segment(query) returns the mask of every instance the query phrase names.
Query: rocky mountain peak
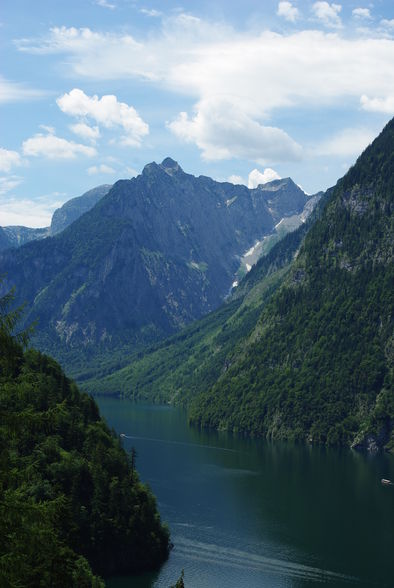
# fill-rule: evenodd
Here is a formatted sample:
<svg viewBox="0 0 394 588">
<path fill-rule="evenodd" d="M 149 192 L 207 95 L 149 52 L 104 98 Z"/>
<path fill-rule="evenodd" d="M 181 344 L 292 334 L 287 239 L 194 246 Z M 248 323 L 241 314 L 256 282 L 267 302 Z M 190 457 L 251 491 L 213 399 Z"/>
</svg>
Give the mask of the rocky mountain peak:
<svg viewBox="0 0 394 588">
<path fill-rule="evenodd" d="M 156 162 L 152 162 L 148 164 L 143 168 L 142 175 L 147 176 L 153 175 L 159 171 L 163 171 L 171 176 L 180 172 L 183 173 L 182 169 L 176 161 L 169 157 L 168 157 L 163 160 L 161 164 L 157 164 Z"/>
<path fill-rule="evenodd" d="M 296 187 L 296 185 L 290 177 L 278 179 L 262 184 L 259 184 L 257 187 L 258 190 L 267 191 L 275 191 L 283 189 L 289 187 Z"/>
<path fill-rule="evenodd" d="M 162 162 L 160 166 L 167 174 L 172 175 L 175 173 L 179 172 L 183 172 L 182 168 L 180 167 L 178 163 L 171 158 L 167 156 Z"/>
</svg>

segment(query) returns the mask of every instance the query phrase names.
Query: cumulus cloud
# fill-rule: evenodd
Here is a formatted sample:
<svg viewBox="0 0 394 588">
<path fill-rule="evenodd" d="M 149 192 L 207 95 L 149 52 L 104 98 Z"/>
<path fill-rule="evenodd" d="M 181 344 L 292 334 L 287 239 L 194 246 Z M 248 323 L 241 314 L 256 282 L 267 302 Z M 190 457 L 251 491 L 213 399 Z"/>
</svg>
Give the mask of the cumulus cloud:
<svg viewBox="0 0 394 588">
<path fill-rule="evenodd" d="M 113 174 L 117 172 L 111 167 L 105 164 L 102 164 L 98 166 L 92 166 L 87 169 L 87 173 L 90 175 L 105 174 Z"/>
<path fill-rule="evenodd" d="M 364 128 L 347 128 L 313 148 L 313 153 L 318 155 L 339 156 L 343 156 L 343 157 L 359 155 L 373 140 L 376 136 L 376 130 L 372 130 Z"/>
<path fill-rule="evenodd" d="M 256 169 L 252 170 L 249 174 L 248 179 L 248 188 L 256 188 L 259 184 L 264 184 L 271 181 L 281 179 L 281 176 L 274 170 L 270 168 L 266 168 L 263 173 Z"/>
<path fill-rule="evenodd" d="M 212 95 L 219 95 L 246 101 L 253 98 L 255 109 L 260 115 L 270 113 L 273 109 L 326 102 L 354 96 L 359 99 L 362 94 L 378 93 L 384 95 L 393 87 L 394 40 L 378 38 L 342 38 L 330 33 L 309 30 L 296 32 L 290 35 L 269 32 L 244 34 L 210 25 L 203 26 L 200 21 L 192 26 L 189 19 L 179 18 L 170 26 L 167 22 L 162 33 L 138 42 L 131 36 L 95 32 L 89 29 L 60 28 L 52 29 L 48 37 L 37 42 L 29 40 L 19 41 L 19 48 L 31 52 L 61 52 L 68 56 L 67 62 L 73 74 L 99 80 L 141 77 L 201 100 Z M 180 52 L 178 38 L 182 39 L 184 51 Z"/>
<path fill-rule="evenodd" d="M 241 176 L 233 174 L 229 176 L 227 181 L 233 184 L 238 185 L 245 185 L 245 181 L 244 180 Z"/>
<path fill-rule="evenodd" d="M 281 129 L 269 126 L 264 126 L 254 119 L 244 110 L 230 101 L 219 99 L 203 100 L 196 105 L 195 113 L 191 117 L 185 112 L 181 112 L 177 118 L 168 124 L 168 128 L 179 138 L 187 142 L 193 142 L 201 149 L 203 158 L 207 160 L 216 160 L 229 159 L 235 157 L 252 160 L 264 165 L 268 161 L 293 161 L 301 159 L 302 149 L 298 144 Z"/>
<path fill-rule="evenodd" d="M 70 125 L 72 132 L 80 136 L 86 140 L 88 140 L 95 143 L 100 136 L 100 132 L 97 126 L 92 127 L 83 122 Z"/>
<path fill-rule="evenodd" d="M 352 13 L 355 18 L 368 20 L 372 18 L 371 16 L 370 9 L 366 8 L 359 7 L 352 10 Z"/>
<path fill-rule="evenodd" d="M 342 25 L 342 23 L 339 15 L 342 9 L 341 5 L 333 3 L 331 4 L 325 1 L 319 1 L 314 3 L 312 7 L 312 11 L 315 17 L 320 21 L 327 27 L 334 28 L 340 28 Z"/>
<path fill-rule="evenodd" d="M 294 6 L 291 2 L 287 1 L 281 1 L 278 5 L 277 14 L 282 17 L 291 22 L 295 22 L 299 18 L 300 14 L 298 8 Z"/>
<path fill-rule="evenodd" d="M 107 128 L 121 127 L 125 133 L 120 139 L 123 144 L 137 147 L 141 145 L 142 138 L 149 133 L 149 128 L 148 124 L 144 122 L 133 107 L 118 101 L 116 95 L 104 95 L 99 99 L 97 95 L 91 97 L 85 94 L 82 90 L 75 88 L 70 92 L 65 94 L 56 100 L 60 109 L 65 113 L 71 116 L 82 118 L 90 118 Z M 86 133 L 86 123 L 84 127 Z"/>
<path fill-rule="evenodd" d="M 97 152 L 95 148 L 63 139 L 52 134 L 44 135 L 40 133 L 24 141 L 22 145 L 23 155 L 36 157 L 40 156 L 55 160 L 68 159 L 74 159 L 79 155 L 90 157 L 96 156 Z"/>
<path fill-rule="evenodd" d="M 362 109 L 372 112 L 378 112 L 393 115 L 394 113 L 394 95 L 388 96 L 381 98 L 376 97 L 374 98 L 370 98 L 366 95 L 361 95 L 360 102 Z"/>
<path fill-rule="evenodd" d="M 73 75 L 97 80 L 143 78 L 145 82 L 185 95 L 196 104 L 194 113 L 181 113 L 167 125 L 179 137 L 197 144 L 207 158 L 238 156 L 251 158 L 257 161 L 262 147 L 267 151 L 268 138 L 279 132 L 279 154 L 281 159 L 285 150 L 293 154 L 298 149 L 290 148 L 291 140 L 284 130 L 268 126 L 270 118 L 278 110 L 350 103 L 358 104 L 361 96 L 378 97 L 382 101 L 394 95 L 394 40 L 367 33 L 360 38 L 355 36 L 347 38 L 336 33 L 313 30 L 296 31 L 290 35 L 269 32 L 240 32 L 228 27 L 207 22 L 185 14 L 178 15 L 164 18 L 161 31 L 137 40 L 130 35 L 98 32 L 86 28 L 80 29 L 62 27 L 52 29 L 45 39 L 19 41 L 18 49 L 36 53 L 63 53 Z M 315 25 L 340 27 L 340 5 L 326 2 L 314 2 Z M 219 113 L 219 121 L 212 116 L 214 100 L 227 104 L 224 114 Z M 95 125 L 104 126 L 99 120 L 87 114 L 78 117 L 91 120 Z M 235 141 L 234 153 L 224 140 L 226 136 Z M 139 140 L 131 133 L 123 133 L 123 140 Z M 248 134 L 251 130 L 251 145 L 247 146 Z M 181 42 L 183 51 L 178 51 Z"/>
<path fill-rule="evenodd" d="M 14 167 L 21 165 L 22 160 L 18 152 L 12 150 L 8 150 L 0 147 L 0 171 L 4 172 L 8 172 Z"/>
</svg>

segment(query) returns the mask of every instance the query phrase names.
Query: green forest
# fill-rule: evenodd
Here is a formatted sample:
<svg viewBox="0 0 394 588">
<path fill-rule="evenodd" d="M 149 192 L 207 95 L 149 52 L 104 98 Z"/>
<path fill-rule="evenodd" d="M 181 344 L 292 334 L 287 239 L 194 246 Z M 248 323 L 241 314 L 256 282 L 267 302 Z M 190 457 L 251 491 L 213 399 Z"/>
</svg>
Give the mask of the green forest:
<svg viewBox="0 0 394 588">
<path fill-rule="evenodd" d="M 79 391 L 76 385 L 68 379 L 55 361 L 33 349 L 25 349 L 28 337 L 28 332 L 15 333 L 21 310 L 12 310 L 13 296 L 12 292 L 0 299 L 0 461 L 0 517 L 1 525 L 0 586 L 14 588 L 46 586 L 85 588 L 105 586 L 102 577 L 116 573 L 125 573 L 158 568 L 168 555 L 170 546 L 168 529 L 161 522 L 154 497 L 148 487 L 140 482 L 135 466 L 135 454 L 128 455 L 122 448 L 119 440 L 100 417 L 97 405 L 91 397 Z"/>
</svg>

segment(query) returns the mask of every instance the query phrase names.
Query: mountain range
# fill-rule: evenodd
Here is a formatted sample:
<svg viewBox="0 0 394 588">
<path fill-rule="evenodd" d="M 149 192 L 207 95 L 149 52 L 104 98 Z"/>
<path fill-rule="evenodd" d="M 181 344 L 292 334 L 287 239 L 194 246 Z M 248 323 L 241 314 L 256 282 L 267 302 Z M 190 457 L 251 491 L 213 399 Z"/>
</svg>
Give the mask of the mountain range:
<svg viewBox="0 0 394 588">
<path fill-rule="evenodd" d="M 128 365 L 106 377 L 85 383 L 97 392 L 117 392 L 130 397 L 182 404 L 189 408 L 189 418 L 195 425 L 254 436 L 351 446 L 373 451 L 382 446 L 394 450 L 394 398 L 393 375 L 394 343 L 393 319 L 394 313 L 393 217 L 394 201 L 394 118 L 334 188 L 327 191 L 306 223 L 278 243 L 253 267 L 223 306 L 169 339 L 131 357 Z"/>
<path fill-rule="evenodd" d="M 237 278 L 242 256 L 271 233 L 284 217 L 307 214 L 314 201 L 289 178 L 273 181 L 253 189 L 240 185 L 217 182 L 205 176 L 195 177 L 184 172 L 175 161 L 167 157 L 161 164 L 149 163 L 138 177 L 116 182 L 104 197 L 107 185 L 67 203 L 55 214 L 52 223 L 54 236 L 32 241 L 17 249 L 9 249 L 0 253 L 0 271 L 7 276 L 2 290 L 15 286 L 18 302 L 26 300 L 26 324 L 37 320 L 35 344 L 74 369 L 73 375 L 79 375 L 75 368 L 83 349 L 85 369 L 90 365 L 87 354 L 107 353 L 107 349 L 124 349 L 126 354 L 132 349 L 172 333 L 217 307 L 228 294 Z M 81 213 L 81 200 L 90 206 L 96 198 L 96 204 L 58 233 L 72 218 L 78 203 L 77 215 Z"/>
</svg>

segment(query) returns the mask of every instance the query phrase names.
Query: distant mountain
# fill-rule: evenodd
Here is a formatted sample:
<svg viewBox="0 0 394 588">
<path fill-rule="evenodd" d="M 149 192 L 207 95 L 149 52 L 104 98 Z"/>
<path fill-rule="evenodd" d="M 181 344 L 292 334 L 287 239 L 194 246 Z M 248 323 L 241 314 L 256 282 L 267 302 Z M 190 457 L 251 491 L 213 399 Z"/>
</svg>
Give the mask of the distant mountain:
<svg viewBox="0 0 394 588">
<path fill-rule="evenodd" d="M 15 285 L 19 299 L 28 301 L 27 322 L 39 318 L 36 340 L 43 350 L 49 350 L 62 360 L 65 349 L 112 347 L 140 345 L 175 331 L 218 306 L 230 290 L 243 253 L 272 230 L 287 208 L 292 215 L 302 212 L 309 198 L 290 178 L 265 184 L 253 190 L 228 183 L 219 183 L 205 176 L 195 177 L 184 172 L 176 162 L 167 157 L 160 165 L 154 163 L 148 164 L 136 179 L 119 181 L 92 209 L 54 237 L 33 242 L 18 250 L 10 250 L 0 254 L 0 272 L 7 275 L 7 287 Z"/>
<path fill-rule="evenodd" d="M 49 227 L 41 228 L 32 228 L 21 226 L 7 226 L 5 227 L 0 227 L 0 251 L 6 249 L 14 247 L 19 247 L 31 241 L 47 237 L 50 233 Z"/>
<path fill-rule="evenodd" d="M 133 356 L 129 365 L 100 381 L 101 391 L 119 391 L 126 395 L 182 403 L 191 407 L 190 418 L 196 425 L 257 436 L 344 445 L 373 450 L 383 446 L 394 451 L 394 389 L 393 385 L 394 335 L 394 266 L 393 262 L 394 228 L 394 118 L 348 172 L 321 200 L 311 220 L 287 236 L 256 264 L 225 305 L 173 337 L 153 347 L 147 353 Z"/>
<path fill-rule="evenodd" d="M 50 228 L 50 235 L 54 235 L 62 231 L 76 220 L 83 214 L 87 212 L 103 197 L 108 193 L 112 186 L 105 184 L 94 188 L 85 193 L 81 196 L 71 199 L 58 209 L 56 209 L 52 217 Z"/>
<path fill-rule="evenodd" d="M 72 199 L 68 201 L 61 207 L 54 212 L 50 227 L 38 228 L 32 228 L 21 226 L 10 226 L 0 227 L 0 251 L 10 248 L 19 247 L 31 241 L 40 239 L 57 234 L 63 230 L 83 214 L 92 208 L 110 189 L 112 185 L 101 185 L 85 193 L 81 196 Z"/>
</svg>

